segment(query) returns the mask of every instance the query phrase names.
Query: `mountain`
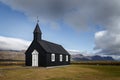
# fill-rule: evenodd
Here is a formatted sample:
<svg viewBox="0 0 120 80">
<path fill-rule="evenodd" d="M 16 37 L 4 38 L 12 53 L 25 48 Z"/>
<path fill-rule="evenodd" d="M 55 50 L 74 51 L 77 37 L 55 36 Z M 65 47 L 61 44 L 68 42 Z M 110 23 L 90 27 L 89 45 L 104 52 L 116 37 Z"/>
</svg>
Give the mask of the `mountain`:
<svg viewBox="0 0 120 80">
<path fill-rule="evenodd" d="M 98 55 L 93 56 L 91 57 L 93 61 L 112 61 L 115 60 L 111 57 L 110 56 L 102 57 Z"/>
<path fill-rule="evenodd" d="M 74 61 L 115 61 L 112 57 L 108 56 L 104 56 L 96 55 L 86 56 L 88 55 L 84 56 L 86 55 L 82 55 L 86 53 L 81 52 L 83 53 L 79 52 L 81 51 L 77 51 L 73 50 L 75 51 L 68 51 L 71 55 L 71 60 Z"/>
<path fill-rule="evenodd" d="M 7 50 L 5 51 L 1 50 L 0 53 L 0 61 L 9 60 L 24 60 L 25 54 L 24 56 L 25 51 L 19 51 Z"/>
<path fill-rule="evenodd" d="M 114 59 L 113 58 L 109 56 L 103 57 L 98 55 L 90 56 L 85 56 L 81 54 L 73 54 L 75 55 L 71 55 L 71 60 L 74 61 L 114 61 Z"/>
<path fill-rule="evenodd" d="M 71 55 L 71 61 L 114 61 L 114 59 L 112 57 L 108 56 L 105 57 L 97 55 L 90 56 L 86 56 L 81 53 L 77 51 L 71 51 L 71 53 L 68 51 Z M 9 60 L 25 60 L 25 54 L 24 56 L 25 51 L 24 50 L 22 51 L 6 50 L 7 51 L 0 50 L 0 61 Z"/>
</svg>

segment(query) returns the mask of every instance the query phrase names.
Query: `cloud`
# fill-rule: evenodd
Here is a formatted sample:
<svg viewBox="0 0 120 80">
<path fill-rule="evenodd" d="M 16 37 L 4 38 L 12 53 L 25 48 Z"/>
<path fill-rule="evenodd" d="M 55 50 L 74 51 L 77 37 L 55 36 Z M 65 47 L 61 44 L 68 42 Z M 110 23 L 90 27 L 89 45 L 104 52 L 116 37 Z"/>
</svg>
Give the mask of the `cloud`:
<svg viewBox="0 0 120 80">
<path fill-rule="evenodd" d="M 88 27 L 90 23 L 105 25 L 107 25 L 111 24 L 111 21 L 113 21 L 120 16 L 120 11 L 119 9 L 120 5 L 120 1 L 118 0 L 86 0 L 0 0 L 0 1 L 9 6 L 14 10 L 20 11 L 24 13 L 26 15 L 30 17 L 33 17 L 40 16 L 40 18 L 48 20 L 55 19 L 55 20 L 61 18 L 62 18 L 63 21 L 69 25 L 76 27 Z"/>
<path fill-rule="evenodd" d="M 120 25 L 119 20 L 120 22 L 120 16 L 114 16 L 113 19 L 112 17 L 110 22 L 112 22 L 107 24 L 109 25 L 106 25 L 106 30 L 100 31 L 95 33 L 95 45 L 96 45 L 94 49 L 96 50 L 100 50 L 96 53 L 101 53 L 107 55 L 120 55 Z"/>
<path fill-rule="evenodd" d="M 30 44 L 32 42 L 24 40 L 16 38 L 12 38 L 8 37 L 0 36 L 0 50 L 26 50 Z"/>
<path fill-rule="evenodd" d="M 92 24 L 97 25 L 102 25 L 107 26 L 113 23 L 110 23 L 120 16 L 120 11 L 119 9 L 120 5 L 120 1 L 118 0 L 85 0 L 0 0 L 3 3 L 9 6 L 14 10 L 20 11 L 22 12 L 29 17 L 34 17 L 39 16 L 41 20 L 45 20 L 46 23 L 50 22 L 51 23 L 56 22 L 57 24 L 57 20 L 60 19 L 66 24 L 73 27 L 77 28 L 81 28 L 79 30 L 83 29 L 92 28 L 88 26 Z"/>
<path fill-rule="evenodd" d="M 80 54 L 80 51 L 78 50 L 66 50 L 71 54 Z"/>
<path fill-rule="evenodd" d="M 84 30 L 91 29 L 95 28 L 90 26 L 92 26 L 101 25 L 99 26 L 104 27 L 105 30 L 103 31 L 96 32 L 95 37 L 95 49 L 101 51 L 98 53 L 111 54 L 120 54 L 120 38 L 119 40 L 120 32 L 120 0 L 0 0 L 3 3 L 9 6 L 14 10 L 20 11 L 24 13 L 26 15 L 31 18 L 34 17 L 39 16 L 41 22 L 44 22 L 44 24 L 50 23 L 51 26 L 54 25 L 58 27 L 59 27 L 59 20 L 60 20 L 67 25 L 72 27 L 78 30 Z"/>
<path fill-rule="evenodd" d="M 108 55 L 120 55 L 120 34 L 115 33 L 117 32 L 104 31 L 100 31 L 96 33 L 95 36 L 95 43 L 96 45 L 95 50 L 99 50 L 98 54 L 99 53 L 100 53 Z"/>
<path fill-rule="evenodd" d="M 95 55 L 94 53 L 90 53 L 86 51 L 73 50 L 67 50 L 71 55 L 74 54 L 81 54 L 86 56 L 90 56 Z"/>
</svg>

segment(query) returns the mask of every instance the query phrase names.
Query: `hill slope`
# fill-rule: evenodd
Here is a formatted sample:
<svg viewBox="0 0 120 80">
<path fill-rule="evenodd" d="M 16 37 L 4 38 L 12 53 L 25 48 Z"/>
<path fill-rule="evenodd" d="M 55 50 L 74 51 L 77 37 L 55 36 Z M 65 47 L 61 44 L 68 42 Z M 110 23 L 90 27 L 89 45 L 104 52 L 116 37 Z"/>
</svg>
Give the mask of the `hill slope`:
<svg viewBox="0 0 120 80">
<path fill-rule="evenodd" d="M 3 60 L 25 60 L 25 58 L 23 57 L 25 57 L 24 53 L 26 52 L 24 51 L 0 51 L 0 58 L 1 62 Z"/>
</svg>

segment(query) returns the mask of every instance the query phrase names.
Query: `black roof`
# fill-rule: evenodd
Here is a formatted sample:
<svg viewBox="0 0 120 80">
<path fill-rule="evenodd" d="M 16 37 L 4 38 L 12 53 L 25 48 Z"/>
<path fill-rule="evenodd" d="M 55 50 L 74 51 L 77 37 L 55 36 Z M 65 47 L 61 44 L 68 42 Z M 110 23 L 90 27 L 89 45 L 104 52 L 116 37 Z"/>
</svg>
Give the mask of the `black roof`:
<svg viewBox="0 0 120 80">
<path fill-rule="evenodd" d="M 61 45 L 50 42 L 44 40 L 40 40 L 39 43 L 46 52 L 51 53 L 64 54 L 69 54 Z"/>
<path fill-rule="evenodd" d="M 35 28 L 34 33 L 42 33 L 39 27 L 39 24 L 37 23 Z"/>
</svg>

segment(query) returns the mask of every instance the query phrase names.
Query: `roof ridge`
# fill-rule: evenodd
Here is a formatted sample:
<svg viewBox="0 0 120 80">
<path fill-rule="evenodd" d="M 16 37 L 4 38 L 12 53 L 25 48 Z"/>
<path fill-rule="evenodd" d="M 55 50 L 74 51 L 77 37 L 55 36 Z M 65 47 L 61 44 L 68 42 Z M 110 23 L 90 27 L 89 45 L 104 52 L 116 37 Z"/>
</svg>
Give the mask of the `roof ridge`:
<svg viewBox="0 0 120 80">
<path fill-rule="evenodd" d="M 42 41 L 49 42 L 47 43 L 55 44 L 61 46 L 60 44 L 55 43 L 45 40 L 40 40 Z"/>
<path fill-rule="evenodd" d="M 52 53 L 65 54 L 70 54 L 62 47 L 64 46 L 54 43 L 44 40 L 40 40 L 39 43 L 47 52 Z"/>
</svg>

